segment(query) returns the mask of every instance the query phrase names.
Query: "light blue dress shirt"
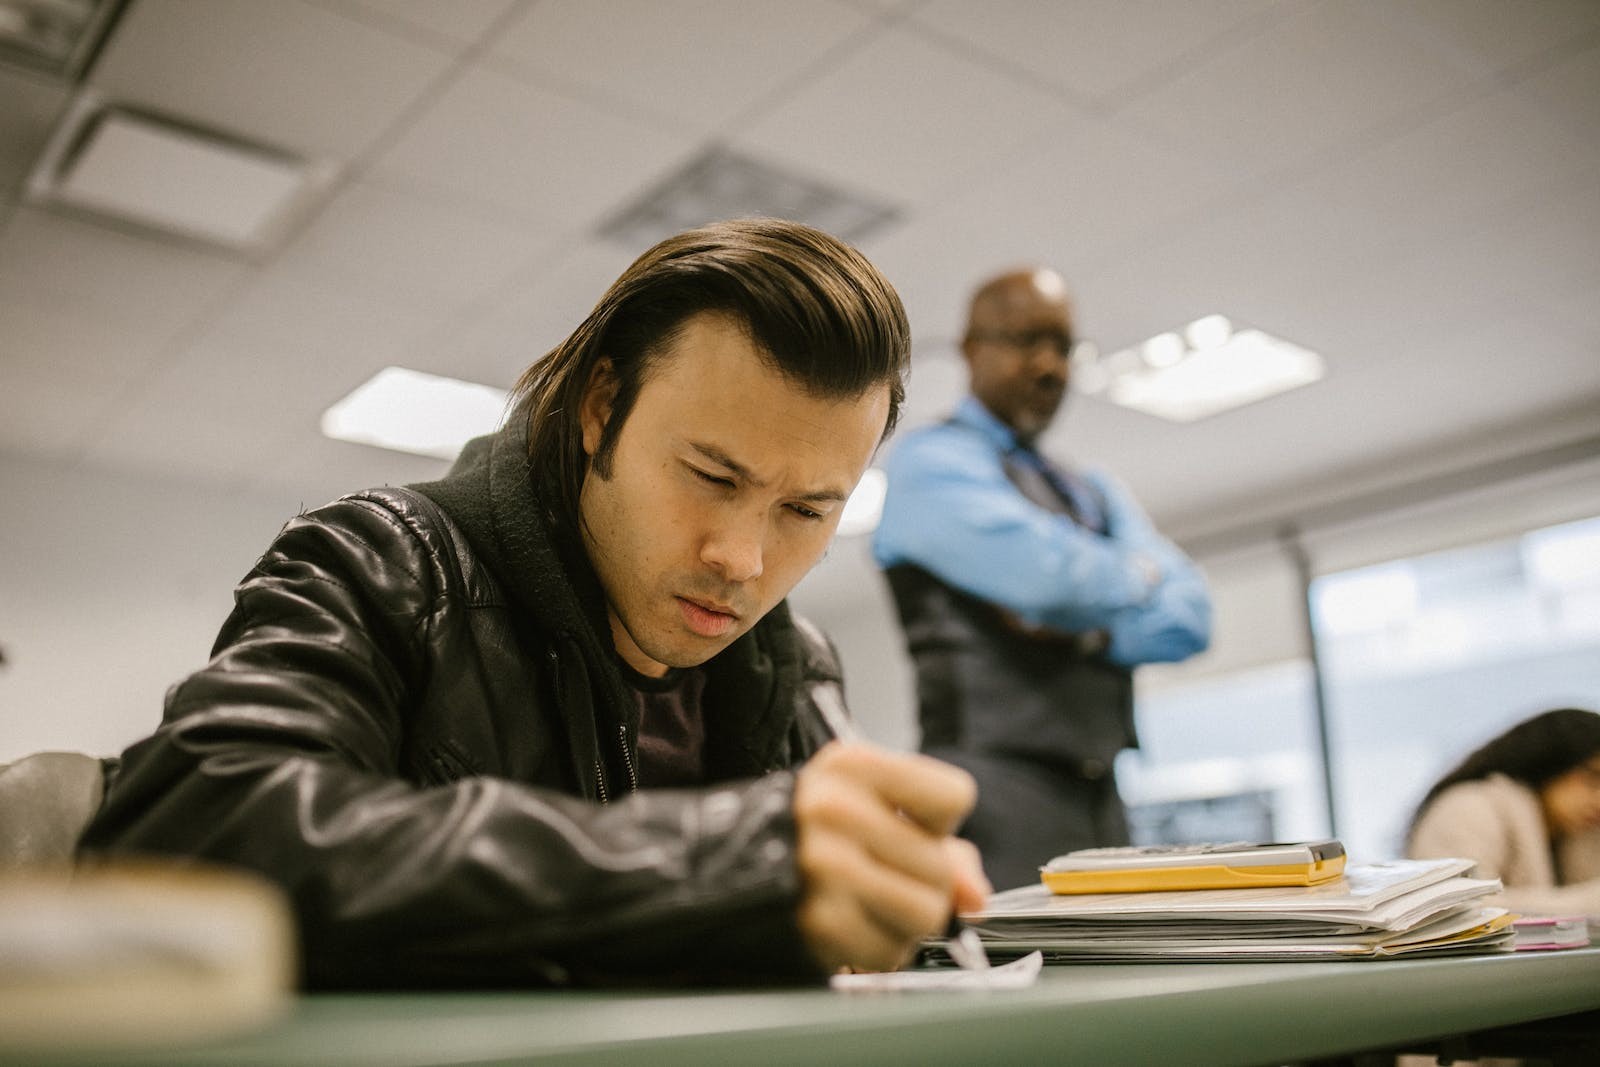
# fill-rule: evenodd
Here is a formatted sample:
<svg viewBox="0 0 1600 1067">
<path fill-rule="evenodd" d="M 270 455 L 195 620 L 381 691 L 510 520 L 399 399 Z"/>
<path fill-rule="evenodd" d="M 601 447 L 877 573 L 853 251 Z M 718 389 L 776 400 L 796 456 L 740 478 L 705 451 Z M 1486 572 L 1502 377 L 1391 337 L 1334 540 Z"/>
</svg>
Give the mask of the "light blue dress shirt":
<svg viewBox="0 0 1600 1067">
<path fill-rule="evenodd" d="M 1027 499 L 1006 475 L 1002 458 L 1018 446 L 1013 432 L 971 395 L 962 401 L 949 421 L 914 431 L 898 442 L 886 464 L 888 491 L 872 547 L 879 566 L 914 563 L 957 589 L 1005 608 L 1029 625 L 1067 632 L 1103 630 L 1110 636 L 1106 657 L 1123 666 L 1184 659 L 1208 646 L 1211 629 L 1210 598 L 1202 572 L 1172 543 L 1160 535 L 1128 492 L 1105 473 L 1089 469 L 1075 472 L 1096 487 L 1103 501 L 1107 531 L 1100 535 Z"/>
</svg>

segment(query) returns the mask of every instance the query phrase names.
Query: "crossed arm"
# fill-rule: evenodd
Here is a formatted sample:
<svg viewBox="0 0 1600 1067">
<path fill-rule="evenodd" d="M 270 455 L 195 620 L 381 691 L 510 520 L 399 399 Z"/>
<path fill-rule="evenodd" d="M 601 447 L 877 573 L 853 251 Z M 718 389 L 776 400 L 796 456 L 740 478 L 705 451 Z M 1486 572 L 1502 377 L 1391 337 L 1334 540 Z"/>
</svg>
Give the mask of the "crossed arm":
<svg viewBox="0 0 1600 1067">
<path fill-rule="evenodd" d="M 889 460 L 890 489 L 873 547 L 880 566 L 912 562 L 953 586 L 1006 609 L 1029 625 L 1069 632 L 1102 629 L 1110 636 L 1108 657 L 1122 665 L 1179 660 L 1203 649 L 1209 643 L 1211 620 L 1209 595 L 1201 572 L 1175 545 L 1159 534 L 1129 494 L 1111 478 L 1093 471 L 1086 475 L 1103 497 L 1108 530 L 1100 535 L 1031 502 L 1010 482 L 994 449 L 975 435 L 955 428 L 908 438 Z"/>
</svg>

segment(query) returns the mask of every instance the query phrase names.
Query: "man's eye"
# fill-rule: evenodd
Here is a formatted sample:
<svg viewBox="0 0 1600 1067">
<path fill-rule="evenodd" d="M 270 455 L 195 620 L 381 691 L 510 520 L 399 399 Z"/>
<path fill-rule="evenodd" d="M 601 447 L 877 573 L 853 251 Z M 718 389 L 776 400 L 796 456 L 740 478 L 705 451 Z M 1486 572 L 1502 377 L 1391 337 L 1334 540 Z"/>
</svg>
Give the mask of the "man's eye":
<svg viewBox="0 0 1600 1067">
<path fill-rule="evenodd" d="M 796 504 L 790 506 L 792 511 L 801 518 L 810 521 L 817 521 L 827 517 L 822 513 L 814 510 L 803 505 Z"/>
<path fill-rule="evenodd" d="M 691 467 L 690 469 L 697 478 L 705 483 L 724 488 L 731 488 L 734 484 L 732 480 L 727 478 L 711 474 L 697 468 Z"/>
</svg>

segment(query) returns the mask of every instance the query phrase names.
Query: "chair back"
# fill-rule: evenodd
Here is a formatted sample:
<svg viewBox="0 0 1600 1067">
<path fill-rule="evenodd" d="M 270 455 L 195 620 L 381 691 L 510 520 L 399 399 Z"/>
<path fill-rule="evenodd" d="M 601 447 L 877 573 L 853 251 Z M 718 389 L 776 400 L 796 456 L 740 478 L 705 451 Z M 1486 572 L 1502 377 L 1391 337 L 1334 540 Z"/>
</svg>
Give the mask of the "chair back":
<svg viewBox="0 0 1600 1067">
<path fill-rule="evenodd" d="M 0 870 L 25 866 L 70 865 L 73 861 L 79 837 L 99 808 L 104 793 L 105 777 L 104 763 L 100 758 L 75 752 L 39 752 L 0 766 Z"/>
</svg>

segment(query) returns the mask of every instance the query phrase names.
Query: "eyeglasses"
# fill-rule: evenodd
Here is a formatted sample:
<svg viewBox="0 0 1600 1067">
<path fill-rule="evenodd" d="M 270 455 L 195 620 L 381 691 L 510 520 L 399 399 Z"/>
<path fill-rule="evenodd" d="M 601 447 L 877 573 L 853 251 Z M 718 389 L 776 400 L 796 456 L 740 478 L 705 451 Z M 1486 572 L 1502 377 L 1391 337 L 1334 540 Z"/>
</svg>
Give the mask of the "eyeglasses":
<svg viewBox="0 0 1600 1067">
<path fill-rule="evenodd" d="M 1059 356 L 1069 356 L 1076 343 L 1071 334 L 1065 331 L 1050 329 L 1039 329 L 1018 332 L 1000 331 L 973 331 L 967 335 L 969 341 L 993 343 L 1029 352 L 1036 350 L 1040 345 L 1047 345 Z"/>
</svg>

